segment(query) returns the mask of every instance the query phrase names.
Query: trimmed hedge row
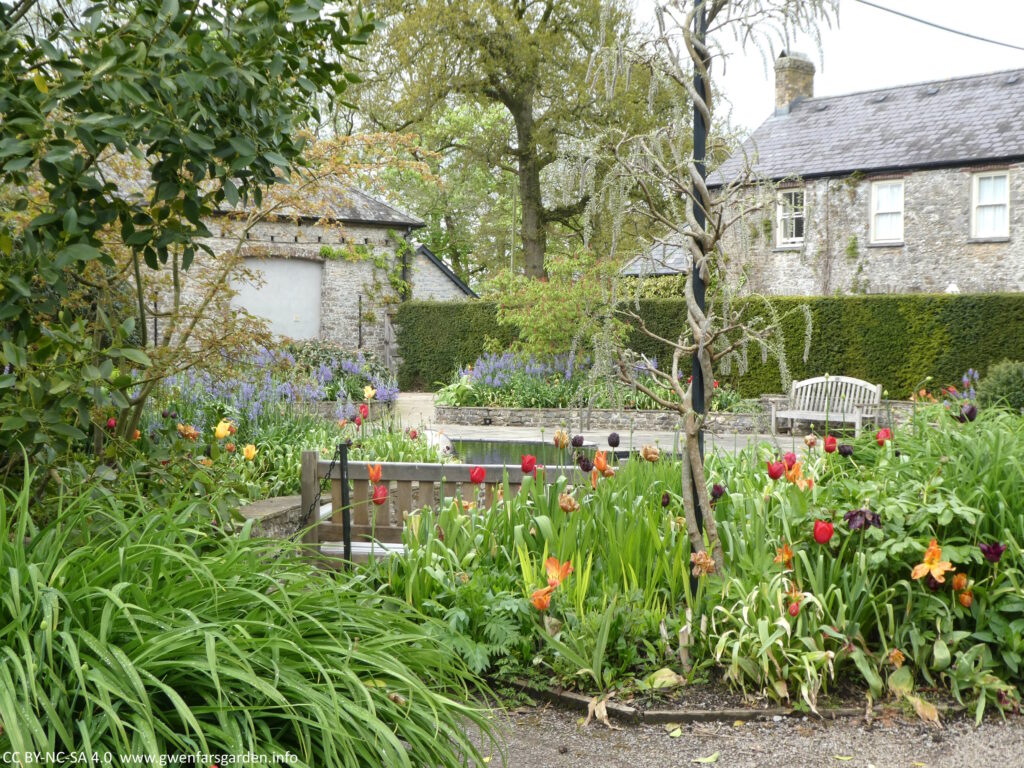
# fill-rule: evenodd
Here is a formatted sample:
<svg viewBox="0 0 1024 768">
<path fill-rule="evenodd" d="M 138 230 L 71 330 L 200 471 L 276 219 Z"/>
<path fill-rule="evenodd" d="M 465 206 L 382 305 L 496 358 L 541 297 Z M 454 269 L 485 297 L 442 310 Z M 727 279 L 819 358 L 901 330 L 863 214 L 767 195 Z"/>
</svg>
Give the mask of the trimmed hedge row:
<svg viewBox="0 0 1024 768">
<path fill-rule="evenodd" d="M 791 375 L 797 380 L 827 373 L 847 375 L 882 384 L 892 398 L 906 398 L 927 375 L 933 378 L 930 388 L 957 382 L 968 368 L 976 368 L 983 376 L 990 365 L 1005 358 L 1024 359 L 1024 294 L 914 295 L 837 297 L 781 297 L 771 300 L 779 313 L 787 316 L 782 325 Z M 398 375 L 401 389 L 433 388 L 438 381 L 447 381 L 458 367 L 472 362 L 482 351 L 485 338 L 490 337 L 506 346 L 516 339 L 515 330 L 498 325 L 493 303 L 477 301 L 456 303 L 408 302 L 400 306 L 397 317 L 399 352 L 403 361 Z M 740 377 L 737 372 L 719 377 L 748 397 L 782 390 L 778 366 L 772 359 L 762 364 L 760 349 L 750 346 L 748 372 Z M 681 299 L 649 299 L 640 301 L 639 310 L 651 331 L 670 339 L 677 335 L 686 309 Z M 630 338 L 630 347 L 666 362 L 670 353 L 667 347 L 634 330 Z M 803 313 L 788 311 L 807 304 L 813 318 L 810 355 L 804 363 L 805 322 Z"/>
</svg>

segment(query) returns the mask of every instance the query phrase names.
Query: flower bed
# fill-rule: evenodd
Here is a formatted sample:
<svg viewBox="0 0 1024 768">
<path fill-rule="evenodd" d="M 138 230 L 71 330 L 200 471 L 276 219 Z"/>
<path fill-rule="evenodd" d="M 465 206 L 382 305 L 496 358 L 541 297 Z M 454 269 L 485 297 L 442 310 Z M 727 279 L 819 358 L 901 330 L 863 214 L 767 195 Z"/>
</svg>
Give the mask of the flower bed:
<svg viewBox="0 0 1024 768">
<path fill-rule="evenodd" d="M 994 411 L 964 413 L 938 406 L 921 406 L 908 424 L 853 438 L 822 435 L 799 451 L 780 456 L 768 443 L 709 460 L 709 490 L 724 549 L 724 573 L 706 555 L 692 552 L 683 520 L 680 467 L 652 450 L 616 467 L 607 453 L 577 449 L 582 472 L 545 488 L 528 480 L 517 497 L 500 499 L 489 514 L 476 514 L 457 504 L 411 517 L 404 541 L 409 554 L 377 564 L 379 584 L 447 622 L 451 643 L 474 669 L 602 695 L 658 690 L 697 680 L 720 679 L 742 691 L 813 709 L 842 682 L 859 684 L 877 702 L 886 697 L 906 702 L 927 720 L 938 716 L 918 688 L 945 689 L 980 716 L 987 707 L 1016 710 L 1024 658 L 1021 544 L 1024 540 L 1024 469 L 1014 457 L 1024 455 L 1024 418 Z"/>
</svg>

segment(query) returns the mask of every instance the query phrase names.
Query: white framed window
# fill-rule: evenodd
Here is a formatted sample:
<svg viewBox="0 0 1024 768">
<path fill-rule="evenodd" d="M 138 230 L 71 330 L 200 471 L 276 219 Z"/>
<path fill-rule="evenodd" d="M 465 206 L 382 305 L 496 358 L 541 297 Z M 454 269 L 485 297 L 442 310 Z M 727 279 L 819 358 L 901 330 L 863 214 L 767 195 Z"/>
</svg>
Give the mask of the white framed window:
<svg viewBox="0 0 1024 768">
<path fill-rule="evenodd" d="M 971 237 L 976 239 L 995 238 L 1007 238 L 1009 234 L 1009 184 L 1008 171 L 973 174 L 972 182 Z"/>
<path fill-rule="evenodd" d="M 871 205 L 870 242 L 875 244 L 902 243 L 904 234 L 904 182 L 900 180 L 874 181 L 871 186 Z"/>
<path fill-rule="evenodd" d="M 777 200 L 776 231 L 776 247 L 787 248 L 797 247 L 803 244 L 805 227 L 805 197 L 803 189 L 786 189 L 779 192 Z"/>
</svg>

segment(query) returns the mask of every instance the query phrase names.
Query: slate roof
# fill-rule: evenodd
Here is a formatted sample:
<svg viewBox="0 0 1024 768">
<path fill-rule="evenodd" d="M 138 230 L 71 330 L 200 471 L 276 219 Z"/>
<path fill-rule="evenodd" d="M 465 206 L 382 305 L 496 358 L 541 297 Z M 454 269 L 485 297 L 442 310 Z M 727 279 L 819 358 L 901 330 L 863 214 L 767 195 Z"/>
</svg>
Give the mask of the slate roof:
<svg viewBox="0 0 1024 768">
<path fill-rule="evenodd" d="M 687 274 L 692 257 L 684 244 L 672 241 L 665 243 L 656 243 L 646 252 L 629 261 L 619 271 L 619 275 L 645 277 Z"/>
<path fill-rule="evenodd" d="M 797 100 L 786 114 L 775 114 L 763 123 L 739 150 L 707 177 L 710 186 L 720 186 L 737 178 L 748 159 L 757 175 L 774 180 L 795 176 L 806 178 L 872 171 L 951 166 L 1024 158 L 1024 69 L 1006 71 L 867 91 L 845 95 Z"/>
</svg>

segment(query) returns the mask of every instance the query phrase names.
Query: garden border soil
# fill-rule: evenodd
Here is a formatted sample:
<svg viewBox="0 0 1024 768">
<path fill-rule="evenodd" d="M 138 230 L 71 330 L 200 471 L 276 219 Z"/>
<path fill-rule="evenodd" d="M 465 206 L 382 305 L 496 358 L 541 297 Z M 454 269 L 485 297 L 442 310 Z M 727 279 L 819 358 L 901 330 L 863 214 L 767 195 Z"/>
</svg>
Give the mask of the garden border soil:
<svg viewBox="0 0 1024 768">
<path fill-rule="evenodd" d="M 735 723 L 780 718 L 793 718 L 814 717 L 813 713 L 790 707 L 774 707 L 759 709 L 750 707 L 711 709 L 640 709 L 610 700 L 605 703 L 609 719 L 631 724 L 655 724 L 709 722 Z M 521 680 L 516 680 L 512 686 L 531 697 L 551 703 L 567 709 L 587 713 L 593 697 L 559 689 L 538 689 Z M 863 717 L 867 711 L 865 706 L 820 708 L 818 719 L 829 720 L 851 717 Z M 947 706 L 939 705 L 938 709 L 943 716 L 964 712 L 964 707 L 958 705 Z M 876 712 L 883 705 L 875 703 Z"/>
</svg>

